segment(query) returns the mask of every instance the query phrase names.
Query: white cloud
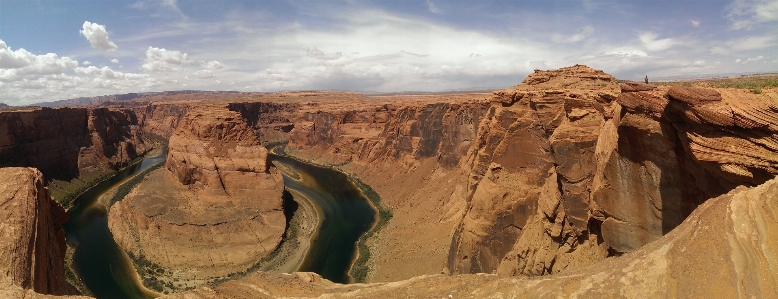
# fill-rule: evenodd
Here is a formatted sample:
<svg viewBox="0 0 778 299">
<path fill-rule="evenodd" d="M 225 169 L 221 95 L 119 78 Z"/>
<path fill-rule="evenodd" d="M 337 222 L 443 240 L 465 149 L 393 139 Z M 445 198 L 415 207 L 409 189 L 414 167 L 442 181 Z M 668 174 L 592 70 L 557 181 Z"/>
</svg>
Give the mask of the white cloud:
<svg viewBox="0 0 778 299">
<path fill-rule="evenodd" d="M 750 29 L 754 26 L 759 24 L 778 21 L 778 1 L 772 0 L 735 0 L 729 7 L 728 19 L 732 22 L 732 29 L 737 30 L 746 29 Z"/>
<path fill-rule="evenodd" d="M 203 68 L 210 70 L 215 70 L 222 69 L 223 67 L 223 65 L 218 61 L 211 61 L 207 62 L 202 62 L 200 63 Z"/>
<path fill-rule="evenodd" d="M 690 21 L 692 25 L 692 26 L 696 28 L 700 26 L 700 21 L 694 20 L 690 20 Z"/>
<path fill-rule="evenodd" d="M 119 62 L 119 60 L 115 58 L 113 59 L 111 59 L 110 62 L 114 64 L 118 64 Z"/>
<path fill-rule="evenodd" d="M 82 30 L 79 31 L 81 35 L 85 37 L 91 44 L 92 48 L 96 48 L 100 49 L 104 51 L 112 51 L 118 49 L 117 45 L 113 42 L 109 40 L 108 34 L 104 26 L 96 23 L 92 23 L 88 21 L 85 21 L 82 27 Z"/>
<path fill-rule="evenodd" d="M 659 35 L 655 33 L 651 32 L 646 32 L 639 35 L 640 40 L 646 48 L 650 51 L 663 51 L 668 49 L 680 43 L 674 38 L 656 39 Z"/>
<path fill-rule="evenodd" d="M 440 14 L 443 12 L 430 0 L 426 0 L 426 3 L 429 11 L 435 14 Z"/>
<path fill-rule="evenodd" d="M 183 64 L 191 62 L 187 53 L 183 53 L 179 51 L 169 50 L 162 48 L 158 48 L 149 46 L 146 52 L 146 58 L 142 67 L 143 70 L 147 72 L 167 72 L 180 70 Z"/>
<path fill-rule="evenodd" d="M 149 75 L 145 74 L 126 73 L 115 71 L 110 68 L 106 66 L 101 68 L 98 68 L 94 66 L 90 66 L 88 67 L 76 67 L 74 71 L 76 75 L 87 76 L 92 76 L 97 78 L 108 79 L 131 79 L 133 80 L 138 79 L 149 78 Z"/>
<path fill-rule="evenodd" d="M 82 64 L 86 66 L 88 66 L 92 64 L 90 61 L 84 61 Z"/>
<path fill-rule="evenodd" d="M 764 58 L 764 56 L 760 56 L 762 55 L 759 56 L 746 59 L 743 63 L 757 62 L 763 60 Z"/>
<path fill-rule="evenodd" d="M 194 74 L 194 76 L 200 79 L 205 79 L 214 78 L 216 77 L 212 70 L 201 70 L 200 71 L 196 71 Z"/>
<path fill-rule="evenodd" d="M 613 50 L 605 52 L 604 55 L 606 55 L 618 57 L 648 57 L 648 54 L 643 51 L 639 50 L 631 49 L 615 49 L 617 50 Z"/>
<path fill-rule="evenodd" d="M 340 58 L 344 55 L 340 52 L 326 53 L 320 50 L 315 47 L 311 49 L 307 47 L 302 48 L 305 50 L 308 56 L 314 58 L 322 60 L 335 60 Z"/>
<path fill-rule="evenodd" d="M 41 55 L 36 55 L 22 48 L 13 51 L 4 41 L 0 40 L 0 81 L 9 82 L 27 79 L 34 79 L 44 75 L 59 74 L 71 70 L 78 65 L 78 62 L 68 57 L 59 57 L 53 53 L 49 53 Z"/>
<path fill-rule="evenodd" d="M 574 43 L 583 40 L 588 37 L 594 32 L 594 28 L 591 26 L 586 26 L 582 28 L 577 33 L 571 36 L 565 36 L 558 34 L 553 35 L 552 40 L 556 42 L 565 43 Z"/>
<path fill-rule="evenodd" d="M 774 35 L 766 35 L 764 36 L 755 36 L 747 37 L 731 41 L 727 43 L 732 50 L 738 51 L 755 50 L 764 49 L 775 45 L 774 41 L 777 37 Z"/>
<path fill-rule="evenodd" d="M 177 4 L 177 0 L 142 0 L 135 2 L 128 7 L 132 8 L 142 10 L 153 8 L 157 8 L 163 10 L 175 13 L 184 19 L 188 18 L 180 9 Z"/>
<path fill-rule="evenodd" d="M 717 42 L 718 46 L 711 47 L 710 53 L 715 54 L 728 54 L 746 51 L 761 50 L 776 46 L 776 36 L 770 35 L 764 35 L 762 36 L 750 36 L 734 39 L 724 42 Z"/>
</svg>

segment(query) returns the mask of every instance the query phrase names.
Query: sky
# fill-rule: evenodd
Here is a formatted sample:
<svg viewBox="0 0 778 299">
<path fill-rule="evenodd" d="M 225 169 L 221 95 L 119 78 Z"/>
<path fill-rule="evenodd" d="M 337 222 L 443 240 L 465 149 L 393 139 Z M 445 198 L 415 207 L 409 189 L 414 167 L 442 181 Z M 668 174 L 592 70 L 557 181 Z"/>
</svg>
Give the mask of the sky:
<svg viewBox="0 0 778 299">
<path fill-rule="evenodd" d="M 106 1 L 32 1 L 0 0 L 0 102 L 16 106 L 86 96 L 169 90 L 226 90 L 267 92 L 293 90 L 339 90 L 365 92 L 442 91 L 508 87 L 519 84 L 533 69 L 553 69 L 581 63 L 599 69 L 622 79 L 693 77 L 727 74 L 778 72 L 778 0 L 574 1 L 401 1 L 199 1 L 177 0 Z"/>
</svg>

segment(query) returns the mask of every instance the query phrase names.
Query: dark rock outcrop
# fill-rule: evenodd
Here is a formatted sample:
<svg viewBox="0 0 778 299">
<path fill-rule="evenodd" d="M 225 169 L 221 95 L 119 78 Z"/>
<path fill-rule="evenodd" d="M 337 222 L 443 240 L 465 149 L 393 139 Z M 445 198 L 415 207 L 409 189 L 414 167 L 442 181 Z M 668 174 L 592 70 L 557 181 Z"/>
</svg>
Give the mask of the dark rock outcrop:
<svg viewBox="0 0 778 299">
<path fill-rule="evenodd" d="M 82 173 L 107 171 L 125 166 L 151 148 L 150 143 L 144 139 L 135 114 L 126 110 L 102 108 L 61 108 L 57 109 L 41 108 L 22 111 L 12 111 L 0 112 L 0 166 L 18 166 L 39 168 L 47 180 L 55 179 L 66 181 L 79 177 Z"/>
</svg>

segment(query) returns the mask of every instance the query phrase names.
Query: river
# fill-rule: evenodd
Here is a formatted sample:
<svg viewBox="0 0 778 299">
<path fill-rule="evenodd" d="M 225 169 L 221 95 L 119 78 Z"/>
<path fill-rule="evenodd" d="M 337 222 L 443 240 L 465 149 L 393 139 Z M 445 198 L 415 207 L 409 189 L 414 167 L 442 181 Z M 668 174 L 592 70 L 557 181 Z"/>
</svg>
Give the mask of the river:
<svg viewBox="0 0 778 299">
<path fill-rule="evenodd" d="M 301 194 L 313 204 L 320 216 L 320 225 L 318 230 L 315 234 L 308 252 L 298 271 L 314 272 L 334 282 L 343 283 L 351 283 L 352 279 L 348 274 L 355 260 L 357 251 L 356 244 L 359 238 L 371 228 L 375 222 L 377 216 L 375 210 L 356 185 L 351 182 L 345 174 L 334 170 L 305 163 L 289 158 L 271 155 L 271 160 L 275 163 L 282 163 L 295 171 L 300 176 L 299 181 L 284 174 L 285 187 Z"/>
<path fill-rule="evenodd" d="M 131 299 L 144 298 L 156 298 L 158 294 L 143 287 L 138 279 L 137 273 L 128 258 L 115 242 L 108 228 L 108 215 L 106 207 L 98 201 L 99 197 L 112 188 L 122 184 L 133 176 L 165 161 L 167 152 L 163 151 L 160 155 L 149 157 L 120 171 L 114 176 L 100 183 L 83 193 L 74 200 L 73 205 L 69 210 L 71 219 L 64 225 L 66 240 L 68 244 L 73 250 L 73 260 L 72 267 L 78 276 L 93 295 L 98 298 L 126 298 Z"/>
<path fill-rule="evenodd" d="M 308 271 L 315 272 L 334 282 L 349 283 L 353 281 L 348 273 L 354 262 L 357 250 L 356 241 L 371 228 L 376 219 L 376 212 L 369 202 L 345 174 L 333 170 L 304 163 L 289 158 L 271 155 L 272 161 L 282 163 L 298 174 L 300 179 L 292 178 L 284 173 L 284 180 L 286 187 L 303 195 L 313 204 L 319 215 L 320 221 L 319 230 L 315 233 L 309 249 L 298 271 Z M 114 241 L 107 224 L 108 216 L 107 209 L 98 199 L 109 190 L 122 184 L 135 175 L 165 161 L 166 151 L 157 156 L 145 158 L 140 162 L 121 171 L 111 178 L 98 184 L 76 198 L 69 212 L 71 218 L 65 225 L 66 241 L 73 250 L 73 269 L 89 291 L 97 298 L 153 298 L 160 295 L 143 287 L 132 264 L 126 255 Z"/>
</svg>

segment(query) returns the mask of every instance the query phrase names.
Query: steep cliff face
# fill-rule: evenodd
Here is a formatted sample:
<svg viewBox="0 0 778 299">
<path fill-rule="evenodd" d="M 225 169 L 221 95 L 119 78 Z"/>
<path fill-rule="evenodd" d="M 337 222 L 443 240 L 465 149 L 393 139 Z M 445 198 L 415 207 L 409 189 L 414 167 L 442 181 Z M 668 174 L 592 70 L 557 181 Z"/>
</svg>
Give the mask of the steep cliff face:
<svg viewBox="0 0 778 299">
<path fill-rule="evenodd" d="M 139 124 L 143 131 L 152 133 L 166 138 L 170 137 L 178 126 L 180 121 L 188 111 L 192 109 L 195 105 L 183 103 L 148 103 L 147 105 L 133 108 L 136 114 L 140 116 L 140 120 Z"/>
<path fill-rule="evenodd" d="M 23 111 L 8 111 L 0 112 L 0 166 L 19 166 L 39 168 L 47 180 L 54 179 L 68 181 L 85 173 L 107 171 L 125 166 L 134 159 L 148 150 L 151 145 L 142 136 L 135 113 L 125 110 L 102 108 L 62 108 L 56 109 L 42 108 Z"/>
<path fill-rule="evenodd" d="M 421 101 L 417 103 L 403 102 L 378 105 L 360 110 L 326 111 L 309 112 L 302 115 L 296 123 L 290 139 L 290 145 L 303 150 L 314 152 L 327 151 L 337 160 L 369 162 L 392 161 L 403 161 L 410 166 L 425 158 L 435 158 L 448 169 L 456 166 L 467 151 L 475 137 L 480 119 L 486 111 L 486 103 L 475 99 L 453 102 L 445 100 L 435 101 Z"/>
<path fill-rule="evenodd" d="M 352 285 L 334 284 L 312 273 L 279 274 L 275 273 L 256 273 L 244 279 L 225 283 L 215 288 L 202 288 L 162 298 L 228 298 L 233 297 L 276 298 L 289 296 L 355 298 L 398 297 L 509 298 L 756 298 L 770 298 L 778 296 L 778 279 L 774 270 L 778 265 L 774 258 L 778 252 L 778 245 L 775 241 L 778 236 L 778 180 L 772 180 L 754 188 L 741 187 L 704 203 L 675 229 L 660 240 L 620 257 L 615 257 L 560 274 L 531 279 L 493 275 L 439 275 L 423 276 L 399 282 Z"/>
<path fill-rule="evenodd" d="M 596 238 L 589 238 L 588 233 L 590 187 L 597 165 L 595 151 L 599 136 L 606 122 L 614 116 L 614 101 L 620 91 L 614 78 L 600 71 L 583 66 L 576 66 L 553 71 L 537 71 L 515 88 L 495 93 L 491 108 L 481 123 L 476 142 L 470 150 L 465 167 L 469 168 L 468 209 L 453 238 L 448 263 L 449 272 L 458 273 L 493 272 L 510 250 L 524 257 L 533 256 L 529 265 L 521 265 L 522 270 L 535 275 L 548 274 L 555 262 L 559 268 L 593 259 L 602 259 L 607 253 Z"/>
<path fill-rule="evenodd" d="M 110 208 L 109 227 L 118 245 L 137 258 L 141 257 L 165 269 L 163 280 L 178 285 L 196 286 L 238 272 L 245 271 L 277 247 L 285 230 L 286 222 L 282 209 L 283 180 L 280 173 L 267 163 L 267 151 L 239 113 L 220 107 L 200 107 L 187 113 L 170 139 L 166 168 L 153 172 L 122 201 Z"/>
<path fill-rule="evenodd" d="M 228 104 L 227 108 L 232 111 L 238 112 L 246 121 L 249 126 L 256 130 L 258 138 L 263 144 L 289 140 L 289 134 L 295 126 L 294 124 L 296 113 L 300 106 L 299 104 L 291 103 L 251 102 L 238 102 Z"/>
<path fill-rule="evenodd" d="M 576 66 L 552 71 L 539 71 L 529 76 L 520 86 L 495 93 L 492 107 L 481 125 L 476 145 L 471 150 L 469 161 L 471 183 L 468 192 L 468 209 L 453 239 L 448 261 L 449 270 L 454 273 L 496 272 L 506 275 L 545 275 L 580 266 L 610 256 L 632 251 L 660 238 L 675 228 L 699 205 L 740 185 L 755 186 L 775 176 L 774 141 L 776 118 L 775 104 L 769 96 L 748 94 L 735 90 L 713 90 L 683 87 L 661 88 L 639 84 L 617 85 L 611 76 L 583 66 Z"/>
<path fill-rule="evenodd" d="M 9 168 L 0 168 L 0 216 L 4 220 L 0 224 L 0 270 L 0 280 L 25 289 L 30 289 L 38 293 L 58 295 L 79 294 L 77 290 L 65 281 L 64 256 L 66 247 L 62 225 L 69 219 L 63 207 L 51 199 L 45 187 L 42 173 L 34 168 Z"/>
</svg>

